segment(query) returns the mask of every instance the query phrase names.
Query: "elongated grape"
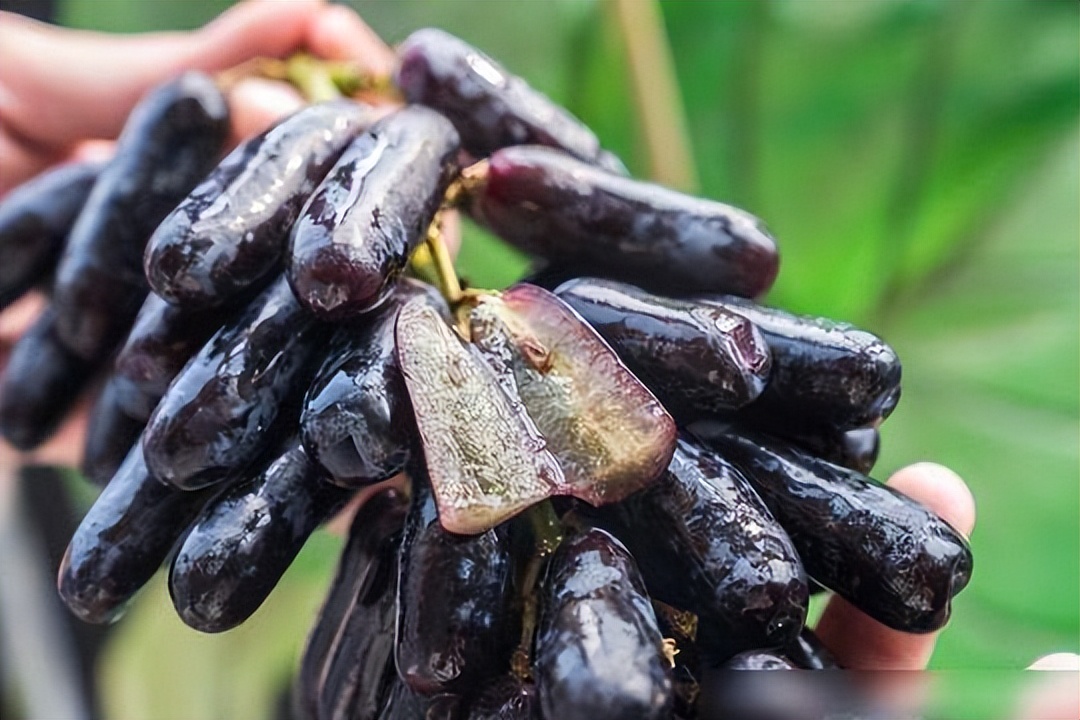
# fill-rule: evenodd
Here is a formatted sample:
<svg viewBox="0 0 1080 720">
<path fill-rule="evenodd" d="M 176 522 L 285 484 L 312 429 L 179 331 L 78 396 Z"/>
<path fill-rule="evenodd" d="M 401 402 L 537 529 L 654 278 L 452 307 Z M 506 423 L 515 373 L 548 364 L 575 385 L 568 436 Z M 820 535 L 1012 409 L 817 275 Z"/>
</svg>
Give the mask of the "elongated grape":
<svg viewBox="0 0 1080 720">
<path fill-rule="evenodd" d="M 748 297 L 760 296 L 771 286 L 779 267 L 777 247 L 758 219 L 741 210 L 713 201 L 684 195 L 673 190 L 607 173 L 553 149 L 535 146 L 500 149 L 489 158 L 487 169 L 469 195 L 468 209 L 474 218 L 520 249 L 588 274 L 630 282 L 651 291 L 674 296 L 726 292 Z"/>
<path fill-rule="evenodd" d="M 930 632 L 943 626 L 949 616 L 951 598 L 968 584 L 972 568 L 972 556 L 965 539 L 942 519 L 917 502 L 854 471 L 822 461 L 802 451 L 759 436 L 710 434 L 706 440 L 746 474 L 772 513 L 789 532 L 809 575 L 885 625 L 906 632 Z"/>
<path fill-rule="evenodd" d="M 332 717 L 333 709 L 353 709 L 355 717 L 375 719 L 389 696 L 396 674 L 392 661 L 395 625 L 393 613 L 396 606 L 397 568 L 401 534 L 408 503 L 397 491 L 387 490 L 368 498 L 354 516 L 347 543 L 340 557 L 336 573 L 306 645 L 295 686 L 297 702 L 306 718 Z"/>
<path fill-rule="evenodd" d="M 237 475 L 260 454 L 272 437 L 268 432 L 282 408 L 282 404 L 309 370 L 309 357 L 320 348 L 325 331 L 295 300 L 284 278 L 280 278 L 254 300 L 236 321 L 218 331 L 175 379 L 149 421 L 142 440 L 148 466 L 157 479 L 183 489 L 198 489 Z"/>
<path fill-rule="evenodd" d="M 472 313 L 471 331 L 478 348 L 493 342 L 501 335 L 512 345 L 513 369 L 518 393 L 564 472 L 566 492 L 595 505 L 619 501 L 655 480 L 667 465 L 674 450 L 676 431 L 674 422 L 650 391 L 625 367 L 609 346 L 567 305 L 551 293 L 532 285 L 517 285 L 501 293 L 500 299 L 486 298 Z"/>
<path fill-rule="evenodd" d="M 114 361 L 112 383 L 116 388 L 118 402 L 127 414 L 134 418 L 148 420 L 173 380 L 191 357 L 203 346 L 213 333 L 230 320 L 230 314 L 217 309 L 206 311 L 191 311 L 175 307 L 151 292 L 147 297 L 125 342 Z"/>
<path fill-rule="evenodd" d="M 113 477 L 143 431 L 145 420 L 134 419 L 128 416 L 120 405 L 115 380 L 110 380 L 105 385 L 95 402 L 89 416 L 81 468 L 84 475 L 96 485 L 103 486 Z"/>
<path fill-rule="evenodd" d="M 617 540 L 602 530 L 592 529 L 564 540 L 551 560 L 543 597 L 543 609 L 536 639 L 535 672 L 542 717 L 564 720 L 657 720 L 668 717 L 671 710 L 671 682 L 662 652 L 660 631 L 641 578 L 630 554 Z"/>
<path fill-rule="evenodd" d="M 539 707 L 535 685 L 512 675 L 508 675 L 496 679 L 487 685 L 470 706 L 468 720 L 540 720 Z"/>
<path fill-rule="evenodd" d="M 67 164 L 45 172 L 11 191 L 0 203 L 0 254 L 3 258 L 0 268 L 0 311 L 44 278 L 55 265 L 62 251 L 64 242 L 102 169 L 103 162 L 80 162 Z"/>
<path fill-rule="evenodd" d="M 490 57 L 451 34 L 437 28 L 426 28 L 413 32 L 398 48 L 399 65 L 395 75 L 396 82 L 408 101 L 432 107 L 451 120 L 461 136 L 464 148 L 474 156 L 483 157 L 500 148 L 524 144 L 545 145 L 561 149 L 586 162 L 599 163 L 616 171 L 621 164 L 602 151 L 597 136 L 579 120 L 520 78 L 509 73 Z"/>
<path fill-rule="evenodd" d="M 276 270 L 284 254 L 289 231 L 307 200 L 350 142 L 377 119 L 373 108 L 346 99 L 309 106 L 295 113 L 233 150 L 159 226 L 147 244 L 144 261 L 146 276 L 153 290 L 172 303 L 192 309 L 224 304 Z"/>
<path fill-rule="evenodd" d="M 401 568 L 397 595 L 399 608 L 395 659 L 399 674 L 414 691 L 428 696 L 443 692 L 468 691 L 507 667 L 517 632 L 518 620 L 511 610 L 513 569 L 505 526 L 471 536 L 453 535 L 441 526 L 434 499 L 421 468 L 410 469 L 415 497 L 407 520 L 401 552 Z"/>
<path fill-rule="evenodd" d="M 150 475 L 144 462 L 140 444 L 136 443 L 124 462 L 83 519 L 70 542 L 59 571 L 58 587 L 62 599 L 75 615 L 89 623 L 106 623 L 117 619 L 133 596 L 156 572 L 165 560 L 167 555 L 209 496 L 206 492 L 184 492 L 159 482 Z"/>
<path fill-rule="evenodd" d="M 725 297 L 702 300 L 744 316 L 761 330 L 773 356 L 773 367 L 769 384 L 759 400 L 745 409 L 740 417 L 767 431 L 774 428 L 812 431 L 824 426 L 840 431 L 868 425 L 889 415 L 900 397 L 901 365 L 896 354 L 881 338 L 848 324 L 814 317 L 796 315 L 779 309 L 763 307 L 739 298 Z"/>
<path fill-rule="evenodd" d="M 426 108 L 411 105 L 383 118 L 350 145 L 305 205 L 291 233 L 287 275 L 298 298 L 312 312 L 323 319 L 342 319 L 363 313 L 383 299 L 406 264 L 413 249 L 423 240 L 452 177 L 456 174 L 459 137 L 448 120 Z"/>
<path fill-rule="evenodd" d="M 831 463 L 845 467 L 863 474 L 869 474 L 877 461 L 880 448 L 880 434 L 876 427 L 871 426 L 842 431 L 833 430 L 828 428 L 820 428 L 819 432 L 803 431 L 790 434 L 789 438 L 794 444 Z"/>
<path fill-rule="evenodd" d="M 169 577 L 169 587 L 174 606 L 184 623 L 203 632 L 222 632 L 237 626 L 253 614 L 268 596 L 316 527 L 339 510 L 349 497 L 348 491 L 325 482 L 320 468 L 308 458 L 297 437 L 284 443 L 281 449 L 271 454 L 268 464 L 249 481 L 235 484 L 210 502 L 192 525 L 173 562 Z"/>
<path fill-rule="evenodd" d="M 433 307 L 448 314 L 445 304 L 430 286 L 411 281 L 402 281 L 382 306 L 355 323 L 339 328 L 329 342 L 325 360 L 308 390 L 301 419 L 303 441 L 310 454 L 329 472 L 332 481 L 345 487 L 357 487 L 385 480 L 403 470 L 418 442 L 414 419 L 395 353 L 394 329 L 400 307 L 413 297 L 421 296 Z"/>
<path fill-rule="evenodd" d="M 229 118 L 226 100 L 211 78 L 201 73 L 190 72 L 151 91 L 134 109 L 118 141 L 115 156 L 102 172 L 72 230 L 57 270 L 54 301 L 58 311 L 58 334 L 65 344 L 84 359 L 103 358 L 123 339 L 147 291 L 142 266 L 143 247 L 156 226 L 195 186 L 215 164 L 228 132 Z"/>
<path fill-rule="evenodd" d="M 581 512 L 623 541 L 634 557 L 651 594 L 666 604 L 695 613 L 699 618 L 696 640 L 700 650 L 716 662 L 746 650 L 764 647 L 781 647 L 795 640 L 805 620 L 808 598 L 805 572 L 790 538 L 762 503 L 744 476 L 722 457 L 682 437 L 666 473 L 654 485 L 618 504 Z"/>
<path fill-rule="evenodd" d="M 788 658 L 800 669 L 816 670 L 840 669 L 840 665 L 812 630 L 804 627 L 796 640 L 784 648 L 784 655 Z"/>
<path fill-rule="evenodd" d="M 742 316 L 717 307 L 652 295 L 630 285 L 597 279 L 577 279 L 564 284 L 555 292 L 597 330 L 634 372 L 656 394 L 667 409 L 677 414 L 712 413 L 736 409 L 754 401 L 765 389 L 772 363 L 768 346 L 758 330 Z"/>
<path fill-rule="evenodd" d="M 57 337 L 55 312 L 48 308 L 16 343 L 0 381 L 0 434 L 13 445 L 22 450 L 32 450 L 53 434 L 91 379 L 95 369 L 95 364 L 85 361 L 68 350 Z"/>
<path fill-rule="evenodd" d="M 425 453 L 426 471 L 432 480 L 441 526 L 452 532 L 466 534 L 482 533 L 566 487 L 562 472 L 536 428 L 525 423 L 520 398 L 507 395 L 496 374 L 479 353 L 466 347 L 434 308 L 419 297 L 406 303 L 399 312 L 395 333 L 398 363 L 407 388 Z"/>
</svg>

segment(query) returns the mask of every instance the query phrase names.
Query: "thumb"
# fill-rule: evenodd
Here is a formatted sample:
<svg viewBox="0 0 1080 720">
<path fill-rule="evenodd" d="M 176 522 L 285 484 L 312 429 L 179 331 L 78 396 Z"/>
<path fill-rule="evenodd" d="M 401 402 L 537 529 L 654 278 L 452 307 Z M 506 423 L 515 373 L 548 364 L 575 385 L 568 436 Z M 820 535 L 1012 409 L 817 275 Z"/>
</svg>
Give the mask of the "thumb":
<svg viewBox="0 0 1080 720">
<path fill-rule="evenodd" d="M 221 70 L 256 56 L 282 56 L 302 46 L 309 26 L 322 4 L 319 0 L 291 0 L 287 2 L 245 2 L 235 6 L 202 29 L 189 33 L 157 33 L 121 36 L 56 28 L 8 13 L 0 13 L 0 114 L 12 135 L 40 148 L 65 149 L 81 138 L 115 138 L 134 104 L 151 88 L 184 69 Z"/>
</svg>

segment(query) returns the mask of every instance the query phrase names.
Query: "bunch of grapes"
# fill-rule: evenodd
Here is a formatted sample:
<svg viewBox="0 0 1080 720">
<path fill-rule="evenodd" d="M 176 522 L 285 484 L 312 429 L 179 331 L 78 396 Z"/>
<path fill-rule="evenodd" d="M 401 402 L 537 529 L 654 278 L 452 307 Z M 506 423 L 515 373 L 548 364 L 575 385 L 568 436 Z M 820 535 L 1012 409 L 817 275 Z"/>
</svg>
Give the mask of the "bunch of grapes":
<svg viewBox="0 0 1080 720">
<path fill-rule="evenodd" d="M 357 507 L 335 578 L 306 648 L 294 687 L 295 716 L 303 718 L 624 718 L 631 720 L 698 717 L 700 693 L 714 668 L 836 668 L 805 623 L 809 595 L 827 587 L 892 629 L 929 633 L 946 623 L 952 597 L 968 583 L 973 561 L 963 537 L 923 506 L 866 477 L 878 453 L 878 427 L 900 399 L 900 363 L 884 341 L 855 327 L 754 304 L 778 274 L 777 246 L 756 218 L 736 208 L 634 180 L 584 125 L 479 51 L 436 29 L 415 32 L 399 49 L 395 85 L 407 104 L 374 106 L 346 98 L 313 103 L 219 159 L 228 130 L 227 104 L 214 79 L 190 72 L 148 94 L 134 111 L 109 162 L 63 167 L 22 186 L 0 206 L 0 308 L 38 284 L 48 286 L 51 305 L 15 348 L 0 389 L 0 430 L 12 444 L 28 450 L 48 438 L 85 388 L 105 372 L 88 431 L 84 472 L 105 487 L 72 539 L 58 577 L 64 602 L 86 622 L 111 622 L 164 563 L 177 614 L 198 631 L 219 632 L 239 625 L 260 607 L 312 531 L 351 503 Z M 500 292 L 461 286 L 441 230 L 456 209 L 543 262 L 527 280 Z"/>
</svg>

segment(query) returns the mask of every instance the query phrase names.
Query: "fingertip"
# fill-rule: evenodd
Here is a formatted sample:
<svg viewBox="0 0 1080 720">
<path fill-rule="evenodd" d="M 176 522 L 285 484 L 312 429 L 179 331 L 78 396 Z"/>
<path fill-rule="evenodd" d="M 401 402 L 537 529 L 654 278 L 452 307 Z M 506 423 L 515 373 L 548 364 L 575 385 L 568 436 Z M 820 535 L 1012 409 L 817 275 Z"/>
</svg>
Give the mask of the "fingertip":
<svg viewBox="0 0 1080 720">
<path fill-rule="evenodd" d="M 1027 669 L 1031 670 L 1048 671 L 1080 671 L 1080 655 L 1068 652 L 1060 652 L 1051 654 L 1041 657 L 1032 663 Z"/>
<path fill-rule="evenodd" d="M 249 1 L 236 4 L 195 33 L 195 41 L 187 49 L 194 53 L 190 60 L 195 66 L 210 70 L 224 69 L 250 58 L 260 56 L 281 57 L 301 48 L 312 24 L 324 5 L 323 0 L 273 0 Z"/>
<path fill-rule="evenodd" d="M 354 61 L 361 65 L 365 71 L 378 75 L 385 75 L 392 72 L 395 60 L 393 52 L 373 30 L 350 8 L 338 4 L 324 8 L 315 18 L 310 26 L 307 41 L 308 49 L 317 56 L 332 60 Z"/>
<path fill-rule="evenodd" d="M 947 467 L 931 462 L 920 462 L 903 468 L 892 475 L 887 482 L 887 485 L 924 505 L 966 537 L 970 536 L 974 528 L 976 519 L 976 507 L 974 497 L 967 485 L 959 475 Z"/>
<path fill-rule="evenodd" d="M 1028 720 L 1034 718 L 1041 720 L 1068 720 L 1080 717 L 1080 672 L 1080 656 L 1072 653 L 1056 653 L 1039 658 L 1027 670 L 1051 671 L 1030 674 L 1025 678 L 1027 682 L 1020 693 L 1012 716 L 1018 720 Z"/>
</svg>

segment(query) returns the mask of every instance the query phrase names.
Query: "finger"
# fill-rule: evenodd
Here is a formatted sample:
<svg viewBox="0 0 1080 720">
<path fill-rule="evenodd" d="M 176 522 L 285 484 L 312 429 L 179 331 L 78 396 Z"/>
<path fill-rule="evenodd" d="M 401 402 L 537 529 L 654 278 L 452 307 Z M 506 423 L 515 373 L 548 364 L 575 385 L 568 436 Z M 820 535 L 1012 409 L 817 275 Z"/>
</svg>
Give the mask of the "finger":
<svg viewBox="0 0 1080 720">
<path fill-rule="evenodd" d="M 862 670 L 923 670 L 928 663 L 936 641 L 937 633 L 911 634 L 894 630 L 874 620 L 840 597 L 834 596 L 829 601 L 816 628 L 816 633 L 844 667 Z M 887 481 L 890 486 L 925 505 L 965 536 L 970 534 L 975 522 L 975 505 L 970 491 L 959 476 L 947 468 L 931 463 L 919 463 L 898 471 Z"/>
<path fill-rule="evenodd" d="M 36 147 L 22 139 L 18 139 L 10 133 L 8 126 L 0 121 L 0 198 L 19 184 L 33 177 L 60 159 L 60 154 L 49 148 Z"/>
<path fill-rule="evenodd" d="M 306 45 L 313 54 L 329 59 L 356 62 L 364 71 L 378 75 L 387 75 L 392 72 L 395 61 L 394 53 L 371 28 L 352 10 L 343 6 L 330 6 L 320 12 L 311 25 Z"/>
<path fill-rule="evenodd" d="M 250 78 L 238 82 L 229 92 L 229 100 L 232 111 L 232 125 L 230 146 L 236 145 L 243 140 L 262 132 L 282 117 L 300 109 L 304 104 L 303 99 L 295 89 L 283 83 L 256 78 Z"/>
<path fill-rule="evenodd" d="M 1041 720 L 1068 720 L 1080 717 L 1080 656 L 1072 653 L 1055 653 L 1036 660 L 1028 669 L 1051 672 L 1029 674 L 1028 681 L 1019 696 L 1015 711 L 1013 715 L 1017 720 L 1028 720 L 1034 718 Z"/>
<path fill-rule="evenodd" d="M 115 138 L 134 104 L 151 88 L 184 69 L 221 70 L 258 55 L 281 56 L 304 45 L 311 22 L 322 6 L 320 0 L 293 0 L 289 2 L 250 2 L 238 4 L 201 30 L 191 33 L 158 33 L 124 36 L 59 29 L 5 12 L 0 19 L 0 110 L 0 116 L 17 134 L 42 145 L 66 147 L 78 139 L 92 137 Z"/>
</svg>

